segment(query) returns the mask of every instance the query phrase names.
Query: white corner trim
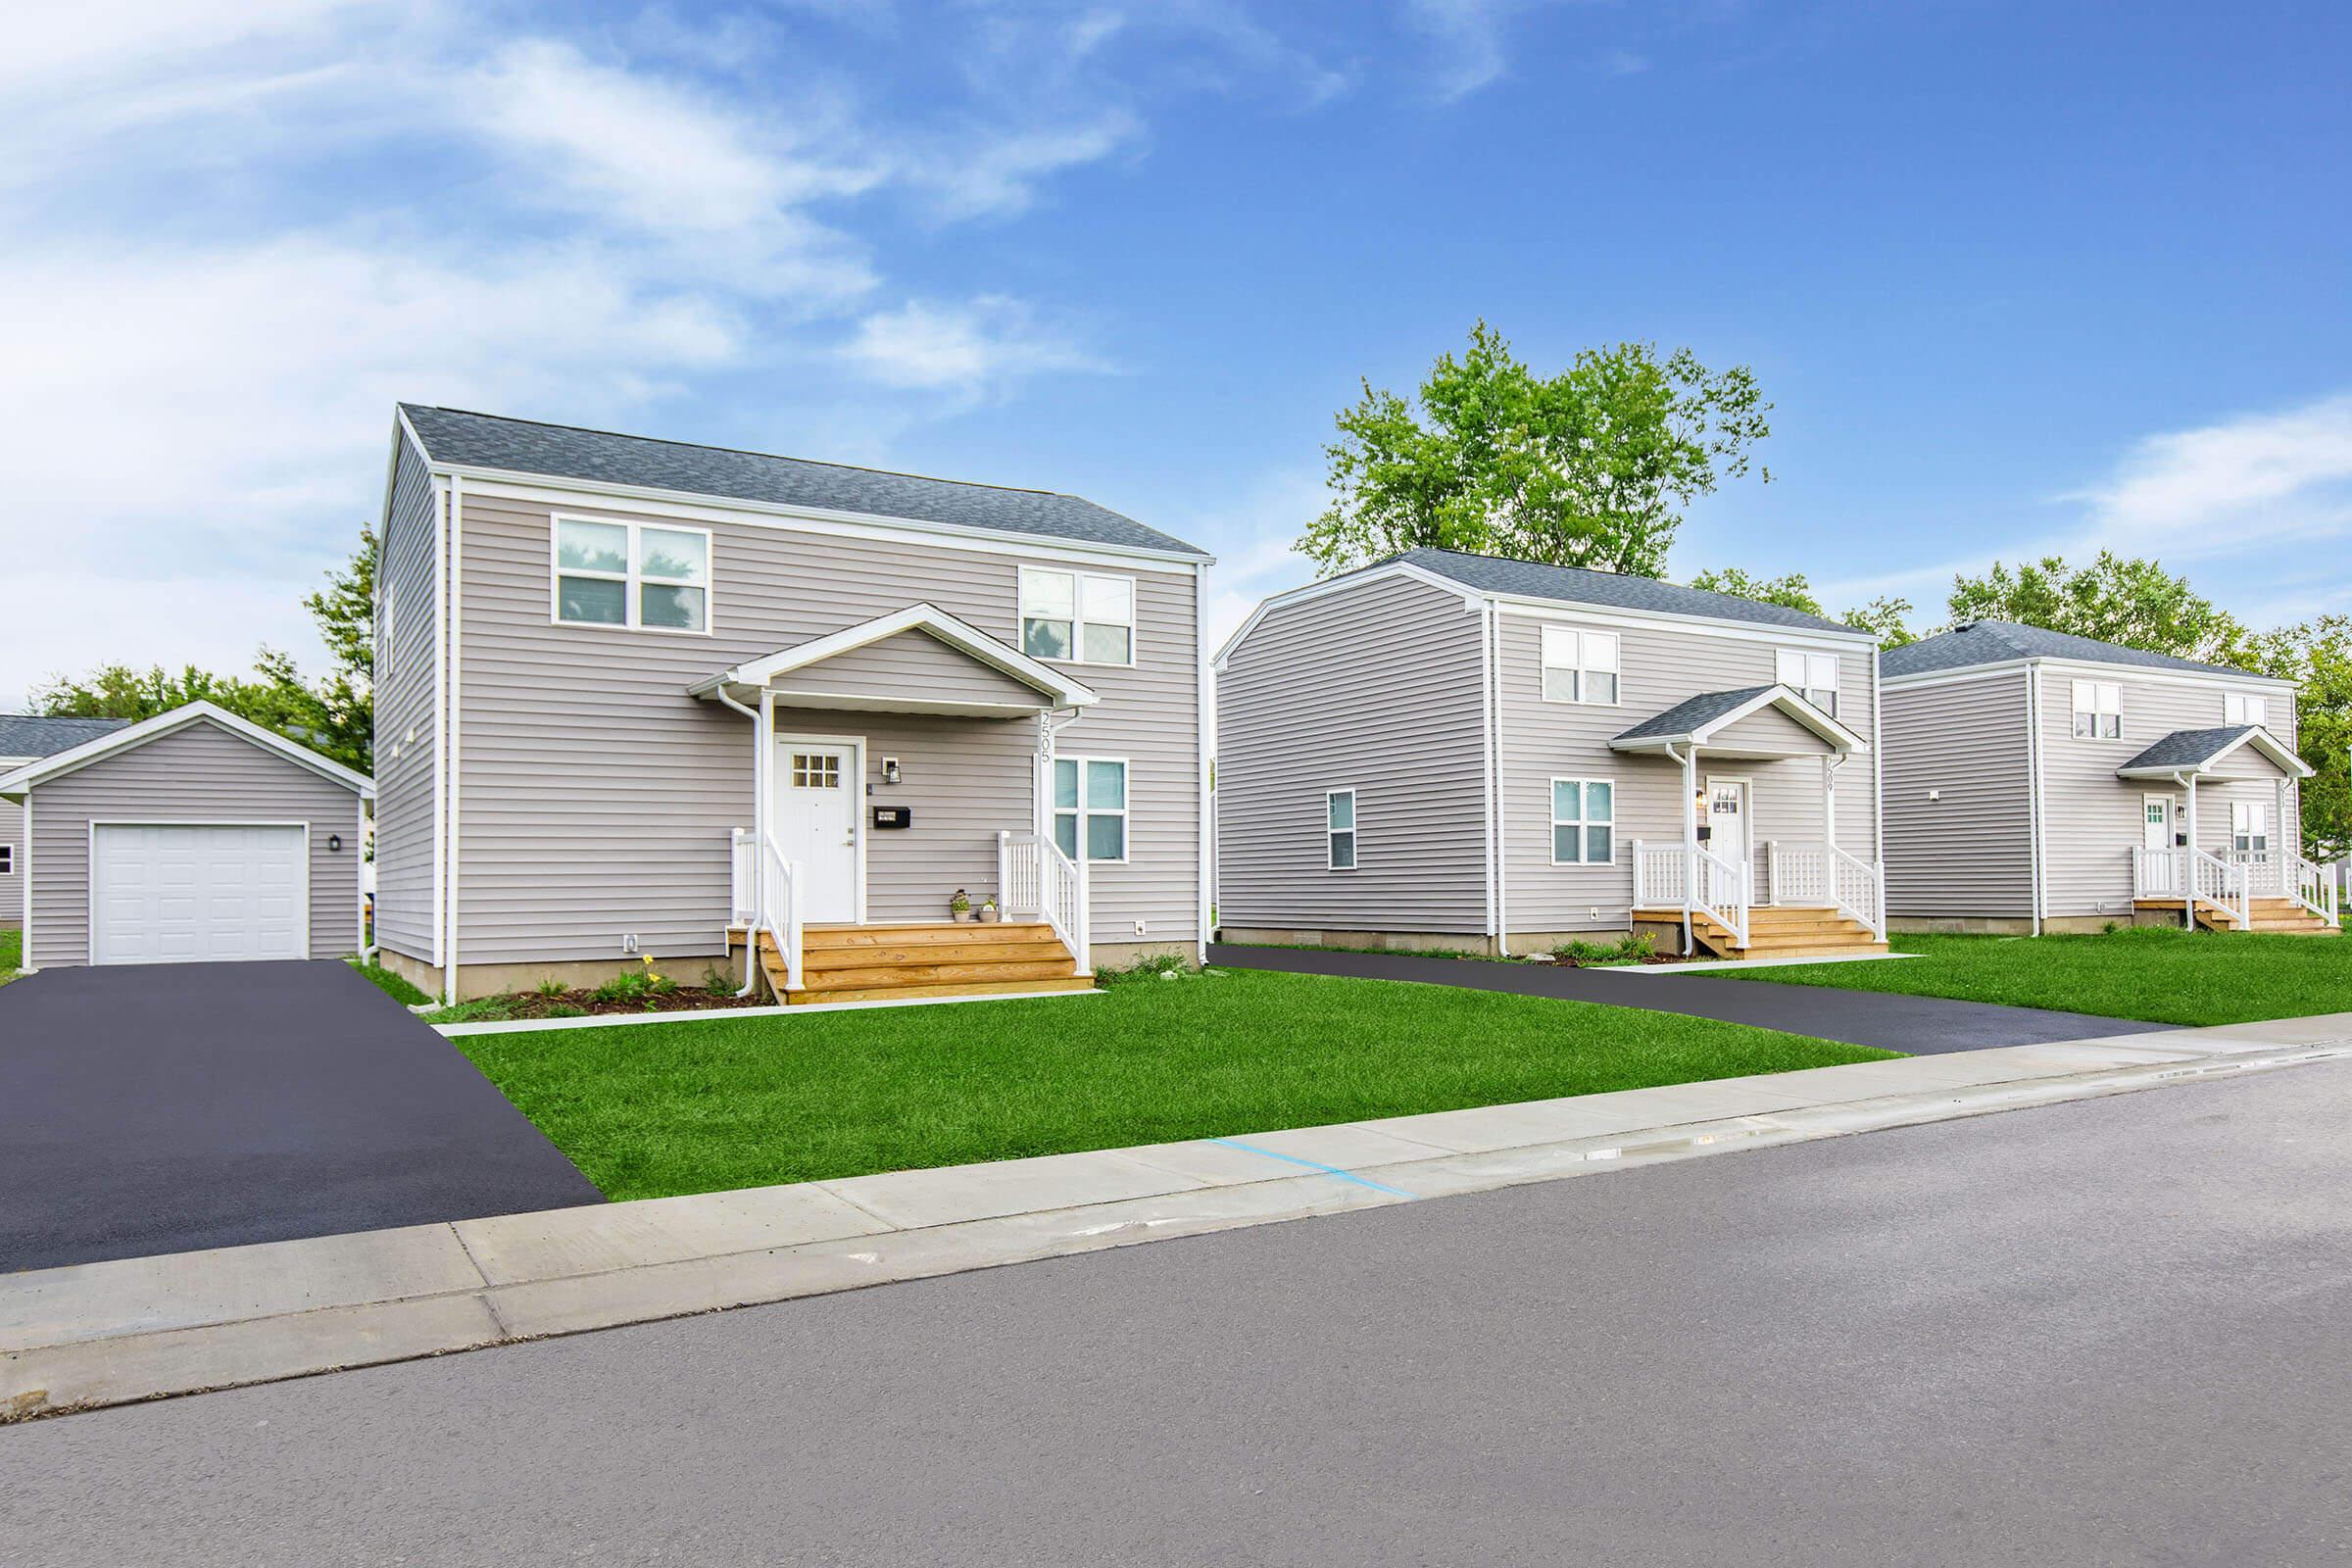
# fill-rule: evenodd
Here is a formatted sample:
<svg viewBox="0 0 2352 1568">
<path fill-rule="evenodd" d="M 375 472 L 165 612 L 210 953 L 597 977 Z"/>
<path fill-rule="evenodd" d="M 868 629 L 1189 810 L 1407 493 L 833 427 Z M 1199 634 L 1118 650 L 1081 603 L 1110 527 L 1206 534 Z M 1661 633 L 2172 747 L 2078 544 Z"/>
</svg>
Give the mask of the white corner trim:
<svg viewBox="0 0 2352 1568">
<path fill-rule="evenodd" d="M 1100 701 L 1098 693 L 1013 647 L 929 603 L 918 603 L 895 612 L 736 665 L 689 686 L 688 695 L 704 697 L 727 685 L 763 687 L 776 677 L 910 630 L 920 631 L 1038 691 L 1058 708 L 1084 708 Z"/>
<path fill-rule="evenodd" d="M 286 738 L 229 712 L 208 701 L 198 700 L 41 760 L 0 778 L 0 794 L 14 794 L 205 721 L 360 794 L 364 798 L 374 797 L 372 780 Z"/>
</svg>

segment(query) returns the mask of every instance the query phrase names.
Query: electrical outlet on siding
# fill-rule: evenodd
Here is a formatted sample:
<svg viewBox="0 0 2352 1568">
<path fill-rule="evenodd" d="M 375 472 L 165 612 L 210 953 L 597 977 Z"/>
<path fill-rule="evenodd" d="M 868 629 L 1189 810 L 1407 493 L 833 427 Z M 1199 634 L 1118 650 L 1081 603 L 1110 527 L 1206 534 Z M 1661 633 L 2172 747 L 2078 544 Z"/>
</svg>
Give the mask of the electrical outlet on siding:
<svg viewBox="0 0 2352 1568">
<path fill-rule="evenodd" d="M 1140 938 L 1146 936 L 1147 922 L 1142 919 L 1138 919 L 1134 922 L 1135 928 L 1135 935 Z"/>
<path fill-rule="evenodd" d="M 639 950 L 639 943 L 638 936 L 633 933 L 621 934 L 620 941 L 621 952 L 625 955 L 636 955 Z"/>
</svg>

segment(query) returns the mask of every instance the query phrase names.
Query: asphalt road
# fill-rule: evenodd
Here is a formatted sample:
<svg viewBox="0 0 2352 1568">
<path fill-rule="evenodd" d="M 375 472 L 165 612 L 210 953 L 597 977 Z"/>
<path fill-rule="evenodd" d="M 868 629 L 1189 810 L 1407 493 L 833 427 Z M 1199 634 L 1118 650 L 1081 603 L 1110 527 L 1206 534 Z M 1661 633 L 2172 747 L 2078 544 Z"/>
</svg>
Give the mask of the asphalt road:
<svg viewBox="0 0 2352 1568">
<path fill-rule="evenodd" d="M 2352 1064 L 2328 1064 L 1289 1224 L 0 1429 L 0 1557 L 48 1564 L 667 1563 L 1174 1565 L 1600 1564 L 2322 1564 L 2352 1553 Z"/>
<path fill-rule="evenodd" d="M 342 961 L 325 960 L 56 968 L 0 987 L 0 1272 L 598 1202 L 601 1193 L 450 1044 Z"/>
<path fill-rule="evenodd" d="M 1636 974 L 1544 964 L 1506 963 L 1377 954 L 1213 944 L 1209 961 L 1228 966 L 1422 982 L 1635 1006 L 1724 1020 L 1916 1054 L 2097 1038 L 2169 1029 L 2171 1025 L 1953 1000 L 1750 981 L 1651 970 Z"/>
</svg>

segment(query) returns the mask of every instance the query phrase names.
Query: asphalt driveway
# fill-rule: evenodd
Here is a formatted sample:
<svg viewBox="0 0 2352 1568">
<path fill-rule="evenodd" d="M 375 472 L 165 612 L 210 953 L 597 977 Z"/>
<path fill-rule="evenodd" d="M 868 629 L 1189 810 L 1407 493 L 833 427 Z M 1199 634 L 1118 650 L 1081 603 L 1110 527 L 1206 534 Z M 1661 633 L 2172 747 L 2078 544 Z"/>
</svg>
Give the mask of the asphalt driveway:
<svg viewBox="0 0 2352 1568">
<path fill-rule="evenodd" d="M 1209 961 L 1224 966 L 1419 982 L 1634 1006 L 1747 1024 L 1819 1038 L 1918 1054 L 2105 1037 L 2169 1029 L 2172 1025 L 1943 999 L 1752 982 L 1648 969 L 1643 973 L 1422 956 L 1212 944 Z"/>
<path fill-rule="evenodd" d="M 600 1192 L 452 1046 L 342 961 L 116 966 L 47 970 L 0 988 L 0 1272 L 597 1202 Z"/>
</svg>

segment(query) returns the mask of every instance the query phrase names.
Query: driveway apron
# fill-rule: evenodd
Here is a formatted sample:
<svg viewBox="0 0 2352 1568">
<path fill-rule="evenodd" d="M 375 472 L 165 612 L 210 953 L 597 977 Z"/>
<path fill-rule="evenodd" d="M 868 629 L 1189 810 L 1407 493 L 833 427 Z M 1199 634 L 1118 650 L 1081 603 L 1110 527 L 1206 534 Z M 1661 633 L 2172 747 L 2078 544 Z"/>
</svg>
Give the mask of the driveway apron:
<svg viewBox="0 0 2352 1568">
<path fill-rule="evenodd" d="M 459 1051 L 343 962 L 300 961 L 61 968 L 29 975 L 0 990 L 0 1272 L 593 1203 L 603 1196 Z"/>
<path fill-rule="evenodd" d="M 1403 954 L 1373 954 L 1211 944 L 1210 962 L 1224 966 L 1426 983 L 1632 1006 L 1711 1018 L 1915 1054 L 1952 1052 L 2162 1031 L 2172 1025 L 1942 999 L 1665 973 L 1628 974 L 1556 965 L 1426 957 Z"/>
</svg>

